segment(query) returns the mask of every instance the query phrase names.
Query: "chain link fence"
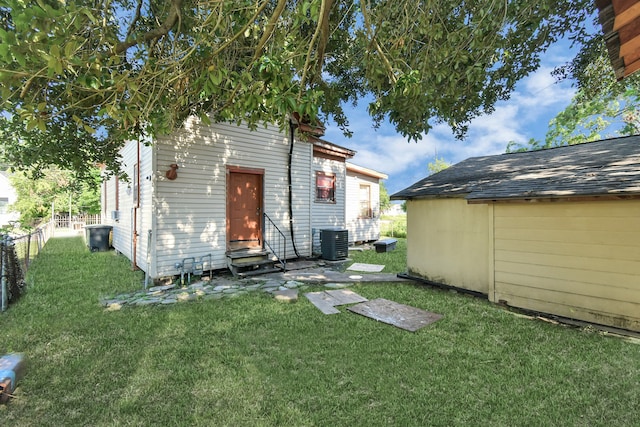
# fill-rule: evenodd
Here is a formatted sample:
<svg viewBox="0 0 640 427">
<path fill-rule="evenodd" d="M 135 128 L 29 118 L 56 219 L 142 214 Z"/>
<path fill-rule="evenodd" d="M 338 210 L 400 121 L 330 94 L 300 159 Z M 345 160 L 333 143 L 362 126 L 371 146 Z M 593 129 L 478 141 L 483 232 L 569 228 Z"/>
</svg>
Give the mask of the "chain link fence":
<svg viewBox="0 0 640 427">
<path fill-rule="evenodd" d="M 23 292 L 24 288 L 24 276 L 28 270 L 31 261 L 39 254 L 47 240 L 52 236 L 54 228 L 53 222 L 50 222 L 29 233 L 20 235 L 4 234 L 0 235 L 0 260 L 1 282 L 0 292 L 1 310 L 5 311 L 10 303 L 18 299 Z"/>
</svg>

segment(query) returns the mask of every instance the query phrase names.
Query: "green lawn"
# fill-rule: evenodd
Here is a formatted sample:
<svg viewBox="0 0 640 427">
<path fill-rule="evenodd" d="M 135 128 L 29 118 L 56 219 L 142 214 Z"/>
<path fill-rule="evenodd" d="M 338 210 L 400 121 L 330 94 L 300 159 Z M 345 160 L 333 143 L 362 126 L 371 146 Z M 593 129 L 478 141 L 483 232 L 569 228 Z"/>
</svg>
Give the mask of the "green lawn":
<svg viewBox="0 0 640 427">
<path fill-rule="evenodd" d="M 352 262 L 344 263 L 344 269 L 348 268 L 353 263 L 363 263 L 370 264 L 383 265 L 386 267 L 381 271 L 384 273 L 404 273 L 407 271 L 406 264 L 406 238 L 397 238 L 396 249 L 389 252 L 378 253 L 374 249 L 363 251 L 349 250 L 349 258 Z"/>
<path fill-rule="evenodd" d="M 325 316 L 305 299 L 286 305 L 259 293 L 233 299 L 198 301 L 169 306 L 134 307 L 107 313 L 98 303 L 100 297 L 141 288 L 142 274 L 129 271 L 129 262 L 113 253 L 89 253 L 80 238 L 51 239 L 30 269 L 28 293 L 0 317 L 0 351 L 19 351 L 28 356 L 28 369 L 11 403 L 0 408 L 0 418 L 6 426 L 65 425 L 113 426 L 118 425 L 336 426 L 515 425 L 609 426 L 638 425 L 640 401 L 640 345 L 598 333 L 521 318 L 481 299 L 410 284 L 366 284 L 351 288 L 367 298 L 384 298 L 443 314 L 445 318 L 413 334 L 349 312 Z"/>
</svg>

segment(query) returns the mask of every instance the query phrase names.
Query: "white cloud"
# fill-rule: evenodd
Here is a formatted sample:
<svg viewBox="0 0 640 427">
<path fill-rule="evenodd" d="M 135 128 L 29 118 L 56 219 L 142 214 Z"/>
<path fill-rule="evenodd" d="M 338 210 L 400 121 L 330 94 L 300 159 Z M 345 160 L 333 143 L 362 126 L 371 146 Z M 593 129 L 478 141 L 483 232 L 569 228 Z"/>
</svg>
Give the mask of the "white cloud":
<svg viewBox="0 0 640 427">
<path fill-rule="evenodd" d="M 456 140 L 448 126 L 441 124 L 437 125 L 419 142 L 409 142 L 395 131 L 391 124 L 383 123 L 378 130 L 373 129 L 371 120 L 366 111 L 366 100 L 354 109 L 346 108 L 354 136 L 350 139 L 345 139 L 336 127 L 329 127 L 325 139 L 358 151 L 352 162 L 357 164 L 380 171 L 389 175 L 388 188 L 392 191 L 401 189 L 426 176 L 428 163 L 433 161 L 436 156 L 450 163 L 457 163 L 467 158 L 504 153 L 510 140 L 523 143 L 532 138 L 543 139 L 550 120 L 569 103 L 575 92 L 569 82 L 557 83 L 551 73 L 556 63 L 545 62 L 544 66 L 520 82 L 509 100 L 497 104 L 493 114 L 478 117 L 470 123 L 468 134 L 464 140 Z"/>
<path fill-rule="evenodd" d="M 551 73 L 554 70 L 550 67 L 543 67 L 522 81 L 522 89 L 512 97 L 512 101 L 521 106 L 526 107 L 535 107 L 533 111 L 537 111 L 541 108 L 559 105 L 567 105 L 571 100 L 575 93 L 575 89 L 571 87 L 569 83 L 565 82 L 557 82 Z"/>
<path fill-rule="evenodd" d="M 417 166 L 424 163 L 423 159 L 433 157 L 437 149 L 437 142 L 434 136 L 428 135 L 418 142 L 411 142 L 399 135 L 382 135 L 378 133 L 372 133 L 366 142 L 360 141 L 356 141 L 348 146 L 358 152 L 353 160 L 354 163 L 392 175 Z"/>
</svg>

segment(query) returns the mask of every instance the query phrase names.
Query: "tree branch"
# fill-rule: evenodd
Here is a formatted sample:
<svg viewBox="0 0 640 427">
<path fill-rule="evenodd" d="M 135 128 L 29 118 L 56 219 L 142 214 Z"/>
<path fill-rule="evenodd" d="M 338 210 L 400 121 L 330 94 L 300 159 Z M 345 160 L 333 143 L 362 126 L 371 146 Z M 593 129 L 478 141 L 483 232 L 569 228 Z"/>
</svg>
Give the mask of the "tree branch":
<svg viewBox="0 0 640 427">
<path fill-rule="evenodd" d="M 398 81 L 393 71 L 393 67 L 384 53 L 376 38 L 372 33 L 371 24 L 366 3 L 365 4 L 365 0 L 360 0 L 361 5 L 361 9 L 365 24 L 366 32 L 371 38 L 371 43 L 375 45 L 376 50 L 380 56 L 381 61 L 387 70 L 389 77 L 394 84 Z"/>
<path fill-rule="evenodd" d="M 134 30 L 135 26 L 141 15 L 141 10 L 143 2 L 143 0 L 138 0 L 134 17 L 127 31 L 127 33 L 124 40 L 128 40 L 132 34 Z"/>
<path fill-rule="evenodd" d="M 327 4 L 321 17 L 321 23 L 322 23 L 319 43 L 318 48 L 316 68 L 316 75 L 321 74 L 323 66 L 326 49 L 328 42 L 330 29 L 329 22 L 330 13 L 333 6 L 333 0 L 327 0 Z"/>
<path fill-rule="evenodd" d="M 121 54 L 133 46 L 155 40 L 167 35 L 172 28 L 178 23 L 180 22 L 181 16 L 181 12 L 182 0 L 171 0 L 171 11 L 163 23 L 159 27 L 144 34 L 143 34 L 141 38 L 137 38 L 134 40 L 126 40 L 123 42 L 117 44 L 113 50 L 114 54 Z"/>
<path fill-rule="evenodd" d="M 286 0 L 279 0 L 275 10 L 274 11 L 257 46 L 256 47 L 253 59 L 255 61 L 260 57 L 262 49 L 273 32 L 276 23 L 280 17 L 286 5 Z"/>
<path fill-rule="evenodd" d="M 247 21 L 247 23 L 232 37 L 224 43 L 214 52 L 212 56 L 214 57 L 216 56 L 225 49 L 233 42 L 243 35 L 250 25 L 254 24 L 258 17 L 264 10 L 269 3 L 269 0 L 265 0 L 259 7 L 258 9 L 251 19 Z"/>
<path fill-rule="evenodd" d="M 318 61 L 321 62 L 324 55 L 324 50 L 325 46 L 321 46 L 324 40 L 325 45 L 328 38 L 328 21 L 330 9 L 333 0 L 321 0 L 320 14 L 316 28 L 316 29 L 309 44 L 305 62 L 302 72 L 303 72 L 300 83 L 300 96 L 304 91 L 308 70 L 310 66 L 311 59 L 313 48 L 316 42 L 316 41 L 323 31 L 325 26 L 325 19 L 326 23 L 327 30 L 326 34 L 322 34 L 322 38 L 318 50 L 319 54 Z"/>
</svg>

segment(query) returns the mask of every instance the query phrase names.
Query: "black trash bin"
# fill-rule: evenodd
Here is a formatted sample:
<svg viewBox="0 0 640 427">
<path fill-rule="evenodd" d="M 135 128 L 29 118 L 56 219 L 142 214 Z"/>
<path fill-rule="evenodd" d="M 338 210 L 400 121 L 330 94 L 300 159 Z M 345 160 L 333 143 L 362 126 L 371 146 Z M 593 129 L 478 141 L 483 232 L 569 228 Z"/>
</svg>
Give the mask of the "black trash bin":
<svg viewBox="0 0 640 427">
<path fill-rule="evenodd" d="M 112 229 L 112 225 L 89 225 L 85 227 L 85 231 L 86 243 L 91 252 L 102 251 L 108 251 L 110 247 L 110 234 Z"/>
</svg>

